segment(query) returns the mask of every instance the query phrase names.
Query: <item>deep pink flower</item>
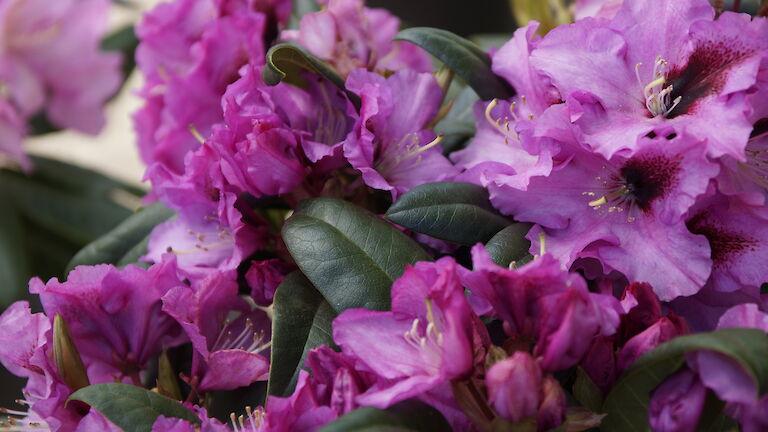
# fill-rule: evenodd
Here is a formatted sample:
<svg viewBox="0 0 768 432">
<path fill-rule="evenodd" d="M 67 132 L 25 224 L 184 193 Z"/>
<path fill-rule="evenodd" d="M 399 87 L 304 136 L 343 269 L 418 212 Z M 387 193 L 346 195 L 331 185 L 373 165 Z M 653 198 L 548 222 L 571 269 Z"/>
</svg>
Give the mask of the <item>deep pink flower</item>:
<svg viewBox="0 0 768 432">
<path fill-rule="evenodd" d="M 690 333 L 685 320 L 671 313 L 669 316 L 661 318 L 643 331 L 632 337 L 624 344 L 617 357 L 617 364 L 618 372 L 621 373 L 631 366 L 636 360 L 644 354 L 650 351 L 659 345 L 680 335 Z"/>
<path fill-rule="evenodd" d="M 451 258 L 444 258 L 434 263 L 421 262 L 406 269 L 404 275 L 392 286 L 392 312 L 378 312 L 361 309 L 346 310 L 335 319 L 333 327 L 334 339 L 344 352 L 357 358 L 364 368 L 378 374 L 381 382 L 356 398 L 359 404 L 384 408 L 403 400 L 423 394 L 449 382 L 470 377 L 478 361 L 482 361 L 485 346 L 489 343 L 485 328 L 469 306 L 456 271 L 456 264 Z"/>
<path fill-rule="evenodd" d="M 59 282 L 55 277 L 46 283 L 37 278 L 30 280 L 30 292 L 38 295 L 48 317 L 60 314 L 69 327 L 82 357 L 110 366 L 124 376 L 138 376 L 138 372 L 146 368 L 151 358 L 164 348 L 171 347 L 184 341 L 181 330 L 172 317 L 161 311 L 161 297 L 170 290 L 182 284 L 177 275 L 176 261 L 170 257 L 146 270 L 130 265 L 122 269 L 117 269 L 112 265 L 84 266 L 77 267 L 69 274 L 66 282 Z"/>
<path fill-rule="evenodd" d="M 197 287 L 178 286 L 164 295 L 162 309 L 179 323 L 191 341 L 196 354 L 193 359 L 190 383 L 197 391 L 228 390 L 249 385 L 255 381 L 266 379 L 269 367 L 268 352 L 264 353 L 271 338 L 271 321 L 264 311 L 252 307 L 239 296 L 234 271 L 211 273 Z"/>
<path fill-rule="evenodd" d="M 190 130 L 191 126 L 204 137 L 209 136 L 212 125 L 222 120 L 221 98 L 228 84 L 237 80 L 239 68 L 250 61 L 262 63 L 265 52 L 264 43 L 265 16 L 251 7 L 227 7 L 239 3 L 220 0 L 178 0 L 168 3 L 162 3 L 148 13 L 137 27 L 137 34 L 141 42 L 137 50 L 137 62 L 147 82 L 141 92 L 146 102 L 145 107 L 134 115 L 142 158 L 149 165 L 157 163 L 177 174 L 183 172 L 183 163 L 186 153 L 199 147 L 199 142 Z"/>
<path fill-rule="evenodd" d="M 413 187 L 430 182 L 450 180 L 457 171 L 443 154 L 439 141 L 431 130 L 427 129 L 428 124 L 437 114 L 442 98 L 442 91 L 432 74 L 419 73 L 406 69 L 398 71 L 388 78 L 359 68 L 351 73 L 346 83 L 348 89 L 362 97 L 362 107 L 353 130 L 344 142 L 344 155 L 352 166 L 360 172 L 366 184 L 372 188 L 390 191 L 395 198 Z"/>
<path fill-rule="evenodd" d="M 485 380 L 488 391 L 489 401 L 500 416 L 505 419 L 515 423 L 536 415 L 544 392 L 542 391 L 543 375 L 542 370 L 533 358 L 527 352 L 517 351 L 510 357 L 496 363 L 487 371 Z"/>
<path fill-rule="evenodd" d="M 287 274 L 295 269 L 295 266 L 289 264 L 284 261 L 277 259 L 271 259 L 262 261 L 253 261 L 245 276 L 247 283 L 251 290 L 251 296 L 258 305 L 267 306 L 271 304 L 276 290 Z"/>
<path fill-rule="evenodd" d="M 385 9 L 373 9 L 364 7 L 364 0 L 319 0 L 323 7 L 321 11 L 304 15 L 301 20 L 299 30 L 286 30 L 282 32 L 282 39 L 296 42 L 316 56 L 327 62 L 338 72 L 345 77 L 357 68 L 365 68 L 371 71 L 384 74 L 406 68 L 421 72 L 429 72 L 433 68 L 428 55 L 418 47 L 409 43 L 392 40 L 399 30 L 400 24 L 399 20 Z"/>
<path fill-rule="evenodd" d="M 706 388 L 699 380 L 696 374 L 685 367 L 665 380 L 652 392 L 649 407 L 649 423 L 653 431 L 664 432 L 694 432 L 702 413 L 706 396 Z"/>
</svg>

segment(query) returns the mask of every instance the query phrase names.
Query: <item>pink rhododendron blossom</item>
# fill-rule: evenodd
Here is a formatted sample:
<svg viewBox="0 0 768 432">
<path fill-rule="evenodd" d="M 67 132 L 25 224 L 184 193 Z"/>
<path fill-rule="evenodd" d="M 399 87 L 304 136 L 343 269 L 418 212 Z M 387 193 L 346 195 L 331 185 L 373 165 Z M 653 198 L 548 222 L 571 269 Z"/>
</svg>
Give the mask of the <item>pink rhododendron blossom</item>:
<svg viewBox="0 0 768 432">
<path fill-rule="evenodd" d="M 388 78 L 358 68 L 351 73 L 347 81 L 347 89 L 361 96 L 362 106 L 353 130 L 344 143 L 344 155 L 352 166 L 361 172 L 366 185 L 375 189 L 390 191 L 395 198 L 415 186 L 429 182 L 450 180 L 455 173 L 455 168 L 443 155 L 436 135 L 426 127 L 435 117 L 442 99 L 442 91 L 431 74 L 419 73 L 407 69 L 396 72 Z"/>
<path fill-rule="evenodd" d="M 543 374 L 538 364 L 528 353 L 520 351 L 515 353 L 510 357 L 495 364 L 486 372 L 486 384 L 488 388 L 489 400 L 501 417 L 513 422 L 517 422 L 536 415 L 540 403 Z"/>
<path fill-rule="evenodd" d="M 474 314 L 465 296 L 456 271 L 456 263 L 451 259 L 445 258 L 433 263 L 418 263 L 413 267 L 407 268 L 403 276 L 392 287 L 392 311 L 380 312 L 357 309 L 346 310 L 335 319 L 333 326 L 334 339 L 344 352 L 357 358 L 365 368 L 374 372 L 382 379 L 379 383 L 356 398 L 357 403 L 384 408 L 403 400 L 421 395 L 450 381 L 470 377 L 489 340 L 485 328 Z"/>
<path fill-rule="evenodd" d="M 372 71 L 384 74 L 406 68 L 419 72 L 429 72 L 433 68 L 427 54 L 416 46 L 406 42 L 392 40 L 399 30 L 400 24 L 399 20 L 385 9 L 375 9 L 364 7 L 364 0 L 317 0 L 323 6 L 321 11 L 303 16 L 298 30 L 284 30 L 281 35 L 284 40 L 294 41 L 330 65 L 343 76 L 348 76 L 355 68 L 365 68 Z"/>
<path fill-rule="evenodd" d="M 162 299 L 163 311 L 173 317 L 181 326 L 191 341 L 196 354 L 193 358 L 192 370 L 189 379 L 190 385 L 198 391 L 221 390 L 228 390 L 249 385 L 255 381 L 265 379 L 269 369 L 268 352 L 271 330 L 271 321 L 264 311 L 250 306 L 245 300 L 238 296 L 234 272 L 218 272 L 208 275 L 197 287 L 178 286 L 168 292 Z M 235 318 L 230 315 L 236 313 Z"/>
<path fill-rule="evenodd" d="M 0 110 L 0 150 L 24 167 L 29 168 L 29 162 L 20 149 L 21 139 L 26 131 L 25 121 L 42 111 L 54 125 L 91 134 L 97 133 L 104 125 L 103 105 L 117 90 L 121 82 L 119 54 L 100 52 L 99 45 L 107 26 L 108 0 L 61 0 L 54 5 L 38 0 L 7 0 L 0 5 L 0 27 L 4 28 L 0 41 L 0 81 L 5 92 Z"/>
</svg>

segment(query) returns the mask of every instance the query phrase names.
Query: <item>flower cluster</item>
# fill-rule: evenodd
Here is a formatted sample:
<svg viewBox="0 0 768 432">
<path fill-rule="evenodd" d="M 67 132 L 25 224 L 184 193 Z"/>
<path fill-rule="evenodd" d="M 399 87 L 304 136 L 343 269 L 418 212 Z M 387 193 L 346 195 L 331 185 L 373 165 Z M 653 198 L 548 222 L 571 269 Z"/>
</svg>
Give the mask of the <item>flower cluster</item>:
<svg viewBox="0 0 768 432">
<path fill-rule="evenodd" d="M 167 413 L 154 420 L 152 431 L 312 431 L 364 408 L 386 411 L 414 402 L 440 417 L 454 430 L 588 430 L 612 414 L 584 402 L 584 386 L 590 387 L 592 401 L 610 398 L 627 372 L 661 344 L 725 328 L 768 330 L 768 315 L 760 286 L 768 281 L 768 213 L 766 206 L 768 87 L 768 19 L 730 12 L 719 13 L 705 0 L 656 0 L 577 2 L 577 21 L 538 37 L 536 22 L 516 31 L 512 39 L 490 55 L 489 70 L 516 91 L 515 96 L 475 102 L 473 110 L 476 133 L 458 152 L 443 147 L 438 123 L 451 115 L 457 86 L 443 70 L 433 74 L 430 56 L 414 44 L 394 39 L 401 23 L 386 10 L 366 8 L 362 0 L 317 0 L 318 8 L 288 27 L 292 2 L 285 0 L 173 0 L 150 11 L 139 26 L 138 64 L 146 79 L 135 121 L 153 199 L 171 207 L 178 215 L 153 228 L 143 260 L 147 267 L 79 266 L 64 281 L 32 279 L 29 290 L 40 297 L 44 313 L 33 313 L 26 302 L 15 303 L 0 316 L 0 343 L 0 363 L 28 381 L 23 402 L 29 411 L 4 410 L 15 428 L 45 427 L 60 431 L 117 430 L 109 413 L 67 398 L 89 385 L 117 382 L 154 390 L 184 404 L 198 423 Z M 655 431 L 695 431 L 713 398 L 747 431 L 767 428 L 766 403 L 755 375 L 726 350 L 688 349 L 677 368 L 646 395 L 648 424 Z M 377 216 L 415 188 L 434 182 L 452 182 L 487 191 L 495 219 L 529 223 L 530 258 L 501 266 L 491 243 L 459 246 L 381 222 Z M 347 244 L 363 246 L 337 260 L 346 263 L 361 254 L 376 274 L 356 274 L 345 287 L 319 285 L 318 267 L 331 274 L 360 271 L 316 259 L 324 252 L 336 257 Z M 211 416 L 217 392 L 255 388 L 270 379 L 267 398 L 232 407 L 230 426 Z M 338 214 L 302 215 L 303 201 L 315 198 L 350 201 L 367 222 L 354 230 Z M 308 278 L 304 294 L 320 303 L 300 312 L 316 316 L 284 317 L 280 298 L 292 274 Z M 384 279 L 391 303 L 385 311 L 338 305 L 328 291 L 350 289 L 349 297 L 370 295 Z M 315 66 L 284 72 L 293 76 L 275 85 L 267 77 L 279 66 L 264 60 L 270 47 L 292 50 L 294 64 L 310 58 Z M 277 339 L 300 328 L 309 319 L 305 348 L 290 346 L 299 368 L 273 381 L 286 351 Z M 325 230 L 301 240 L 314 258 L 304 259 L 281 229 L 311 220 Z M 396 244 L 417 248 L 419 242 L 430 252 L 397 269 Z M 318 254 L 332 235 L 347 236 Z"/>
<path fill-rule="evenodd" d="M 54 126 L 69 128 L 94 135 L 104 126 L 105 120 L 102 110 L 103 105 L 116 91 L 121 82 L 119 54 L 99 52 L 99 42 L 106 29 L 108 9 L 111 3 L 107 0 L 61 0 L 52 6 L 47 1 L 5 0 L 0 3 L 0 27 L 3 31 L 0 53 L 0 151 L 27 170 L 30 166 L 30 162 L 21 147 L 22 138 L 28 133 L 27 121 L 43 113 Z"/>
</svg>

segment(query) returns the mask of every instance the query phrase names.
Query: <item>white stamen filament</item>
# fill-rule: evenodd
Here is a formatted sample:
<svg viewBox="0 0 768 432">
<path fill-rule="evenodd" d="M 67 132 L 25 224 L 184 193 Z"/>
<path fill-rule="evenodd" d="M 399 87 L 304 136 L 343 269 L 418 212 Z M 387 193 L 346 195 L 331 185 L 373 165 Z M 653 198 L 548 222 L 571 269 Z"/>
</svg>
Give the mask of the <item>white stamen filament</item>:
<svg viewBox="0 0 768 432">
<path fill-rule="evenodd" d="M 654 117 L 661 115 L 667 117 L 681 101 L 682 97 L 680 96 L 672 100 L 673 85 L 665 86 L 666 82 L 666 70 L 668 63 L 659 55 L 655 61 L 653 73 L 653 79 L 648 85 L 643 85 L 644 82 L 640 76 L 640 69 L 642 63 L 637 64 L 635 70 L 637 80 L 643 88 L 646 107 L 652 113 Z"/>
</svg>

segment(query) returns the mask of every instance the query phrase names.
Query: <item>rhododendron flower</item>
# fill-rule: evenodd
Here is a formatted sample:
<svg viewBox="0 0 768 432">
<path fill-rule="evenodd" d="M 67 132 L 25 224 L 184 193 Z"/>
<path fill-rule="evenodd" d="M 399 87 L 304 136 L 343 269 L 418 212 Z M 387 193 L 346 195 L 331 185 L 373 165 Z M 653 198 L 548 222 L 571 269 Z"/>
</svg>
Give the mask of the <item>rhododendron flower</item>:
<svg viewBox="0 0 768 432">
<path fill-rule="evenodd" d="M 223 0 L 176 0 L 158 6 L 147 14 L 137 28 L 137 35 L 141 41 L 137 50 L 137 62 L 146 79 L 146 84 L 141 93 L 146 101 L 145 107 L 135 114 L 141 156 L 147 164 L 157 163 L 177 174 L 183 173 L 183 164 L 186 153 L 199 147 L 199 142 L 189 129 L 192 125 L 202 136 L 207 137 L 213 125 L 223 119 L 220 99 L 228 85 L 237 80 L 240 67 L 251 61 L 263 64 L 266 16 L 253 8 L 240 5 L 241 1 Z"/>
<path fill-rule="evenodd" d="M 609 19 L 614 17 L 621 7 L 623 0 L 576 0 L 573 6 L 574 19 L 577 21 L 588 17 L 599 18 L 605 18 Z"/>
<path fill-rule="evenodd" d="M 678 296 L 695 294 L 708 279 L 712 265 L 708 243 L 700 236 L 694 235 L 687 230 L 683 218 L 697 197 L 705 193 L 710 180 L 717 174 L 717 166 L 707 160 L 701 142 L 670 131 L 654 138 L 642 137 L 634 155 L 629 158 L 615 156 L 609 160 L 580 148 L 574 148 L 570 158 L 546 177 L 533 177 L 525 192 L 506 187 L 495 190 L 492 184 L 493 201 L 507 213 L 514 214 L 517 220 L 539 223 L 547 234 L 548 250 L 569 266 L 578 258 L 599 258 L 606 274 L 616 269 L 630 280 L 649 282 L 661 300 L 670 300 Z M 528 234 L 533 240 L 532 249 L 537 247 L 535 237 L 542 230 L 535 228 Z"/>
<path fill-rule="evenodd" d="M 452 164 L 444 157 L 437 137 L 427 126 L 436 116 L 443 97 L 441 89 L 431 74 L 421 74 L 407 69 L 396 72 L 388 78 L 358 68 L 350 74 L 346 84 L 349 90 L 361 96 L 362 106 L 353 130 L 344 143 L 344 155 L 352 166 L 360 172 L 366 184 L 372 188 L 390 191 L 394 198 L 420 184 L 451 179 L 456 172 Z"/>
<path fill-rule="evenodd" d="M 371 71 L 384 74 L 406 68 L 421 72 L 429 72 L 433 68 L 428 55 L 416 46 L 405 42 L 392 40 L 399 30 L 400 20 L 384 9 L 375 9 L 364 7 L 364 0 L 317 0 L 323 7 L 321 11 L 304 15 L 301 20 L 299 30 L 284 30 L 281 35 L 283 39 L 296 42 L 330 65 L 344 77 L 357 68 L 365 68 Z"/>
<path fill-rule="evenodd" d="M 112 368 L 117 376 L 131 377 L 138 382 L 138 372 L 148 367 L 151 358 L 164 348 L 175 346 L 184 341 L 180 328 L 172 317 L 160 311 L 162 296 L 175 287 L 182 284 L 177 275 L 176 261 L 170 257 L 146 270 L 130 265 L 118 270 L 112 265 L 80 266 L 71 271 L 66 282 L 60 282 L 55 278 L 45 283 L 37 278 L 30 280 L 30 292 L 39 295 L 43 308 L 49 317 L 60 314 L 71 330 L 72 335 L 83 358 L 99 362 Z"/>
<path fill-rule="evenodd" d="M 536 415 L 540 402 L 543 375 L 539 366 L 529 354 L 519 350 L 511 356 L 494 364 L 487 372 L 485 381 L 488 389 L 489 401 L 501 417 L 512 422 L 517 422 Z"/>
<path fill-rule="evenodd" d="M 24 121 L 43 111 L 54 125 L 93 134 L 97 133 L 104 125 L 103 105 L 117 90 L 121 82 L 119 54 L 100 52 L 99 43 L 106 30 L 109 0 L 62 0 L 52 4 L 38 0 L 7 0 L 0 7 L 0 26 L 4 30 L 0 41 L 0 80 L 3 84 L 4 94 L 0 109 L 0 150 L 24 167 L 29 168 L 29 162 L 20 150 L 21 138 L 27 130 Z"/>
<path fill-rule="evenodd" d="M 707 0 L 626 1 L 613 20 L 583 19 L 570 26 L 560 26 L 549 33 L 532 52 L 530 61 L 535 69 L 548 76 L 570 108 L 570 120 L 579 129 L 585 143 L 608 159 L 617 153 L 633 154 L 639 139 L 663 125 L 673 125 L 679 133 L 684 132 L 701 140 L 712 157 L 727 155 L 744 161 L 744 148 L 752 129 L 746 97 L 754 88 L 768 41 L 768 22 L 763 19 L 750 20 L 750 16 L 726 12 L 714 21 L 714 10 Z"/>
<path fill-rule="evenodd" d="M 565 369 L 578 363 L 590 347 L 593 337 L 614 335 L 619 323 L 620 305 L 616 299 L 605 295 L 590 293 L 583 278 L 562 269 L 560 263 L 548 253 L 515 270 L 505 269 L 493 263 L 485 249 L 478 245 L 472 249 L 474 271 L 462 271 L 462 279 L 473 294 L 486 300 L 493 308 L 494 313 L 504 321 L 505 330 L 514 337 L 536 341 L 535 354 L 542 357 L 542 367 L 549 371 Z"/>
<path fill-rule="evenodd" d="M 392 311 L 380 312 L 357 309 L 346 310 L 335 319 L 333 325 L 334 340 L 344 352 L 357 358 L 364 367 L 381 377 L 381 382 L 356 398 L 357 403 L 384 408 L 403 400 L 421 395 L 450 381 L 471 377 L 478 356 L 489 342 L 485 328 L 472 311 L 456 273 L 456 264 L 451 258 L 444 258 L 434 263 L 421 262 L 406 269 L 404 275 L 392 286 Z"/>
<path fill-rule="evenodd" d="M 270 344 L 271 321 L 264 311 L 250 306 L 245 300 L 238 296 L 234 272 L 215 272 L 206 277 L 197 287 L 178 286 L 168 292 L 163 298 L 162 310 L 177 320 L 191 341 L 196 354 L 193 358 L 193 363 L 189 382 L 195 390 L 202 392 L 213 390 L 228 390 L 249 385 L 255 381 L 265 379 L 269 368 L 268 353 L 267 349 Z M 237 313 L 235 317 L 229 315 Z"/>
<path fill-rule="evenodd" d="M 668 378 L 652 392 L 649 407 L 649 424 L 654 431 L 665 432 L 694 432 L 703 411 L 706 397 L 706 389 L 697 378 L 696 374 L 687 368 L 683 368 Z"/>
</svg>

